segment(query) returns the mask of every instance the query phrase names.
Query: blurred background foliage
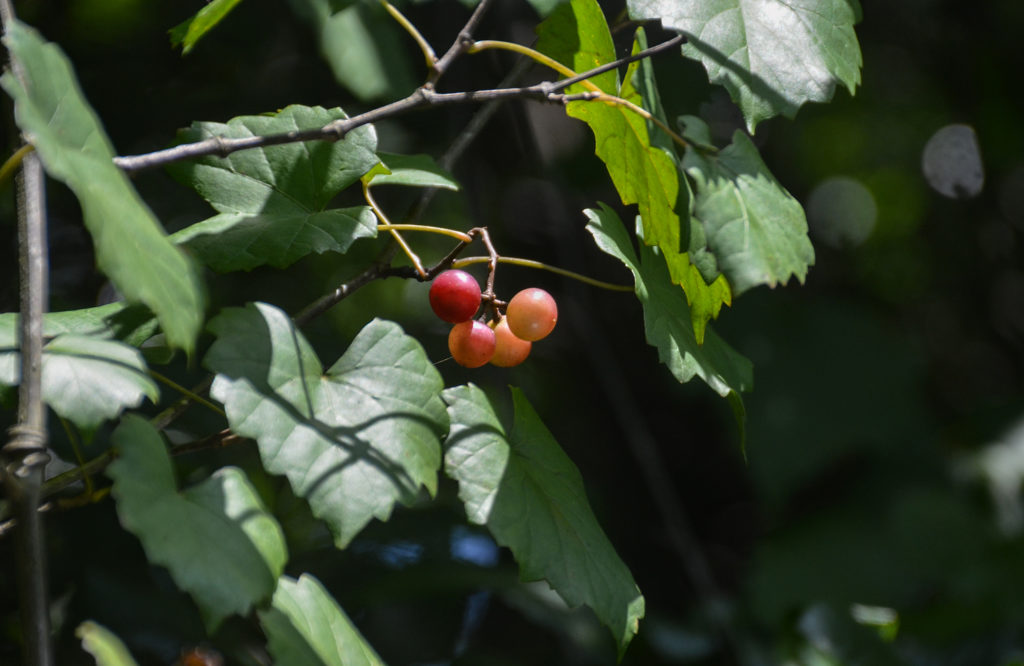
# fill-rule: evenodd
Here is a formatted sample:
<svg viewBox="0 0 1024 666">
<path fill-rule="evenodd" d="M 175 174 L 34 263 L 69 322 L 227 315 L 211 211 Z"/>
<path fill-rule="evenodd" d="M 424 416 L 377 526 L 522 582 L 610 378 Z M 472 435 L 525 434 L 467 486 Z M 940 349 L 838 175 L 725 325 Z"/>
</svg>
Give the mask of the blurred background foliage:
<svg viewBox="0 0 1024 666">
<path fill-rule="evenodd" d="M 727 404 L 700 384 L 678 386 L 644 341 L 639 305 L 627 295 L 605 292 L 525 269 L 501 268 L 499 293 L 537 284 L 553 291 L 562 306 L 562 324 L 523 367 L 466 371 L 449 361 L 438 364 L 449 385 L 471 380 L 507 402 L 506 383 L 520 386 L 583 473 L 595 511 L 647 597 L 649 611 L 625 664 L 1024 665 L 1024 135 L 1020 37 L 1024 5 L 1016 0 L 965 3 L 948 0 L 865 1 L 858 31 L 865 61 L 859 92 L 759 126 L 755 139 L 773 173 L 806 207 L 818 258 L 805 284 L 744 294 L 714 326 L 755 364 L 755 390 L 747 396 L 748 462 L 741 460 L 737 427 Z M 375 9 L 326 0 L 247 0 L 185 57 L 170 47 L 166 32 L 202 7 L 199 1 L 41 0 L 19 3 L 19 15 L 65 49 L 120 155 L 164 148 L 191 120 L 222 120 L 300 103 L 358 111 L 408 92 L 423 75 L 421 56 Z M 263 476 L 250 448 L 179 457 L 183 483 L 238 457 L 286 529 L 291 553 L 289 572 L 311 571 L 323 581 L 389 664 L 605 664 L 614 662 L 613 642 L 587 611 L 568 611 L 543 584 L 519 585 L 512 561 L 460 514 L 452 482 L 442 484 L 439 501 L 399 512 L 386 524 L 375 523 L 343 553 L 280 479 Z M 502 107 L 454 168 L 464 192 L 438 194 L 424 221 L 459 228 L 487 224 L 501 253 L 534 258 L 608 280 L 628 282 L 624 269 L 591 246 L 581 209 L 617 200 L 587 132 L 556 108 L 516 103 Z M 93 618 L 124 638 L 142 664 L 171 663 L 185 645 L 210 644 L 234 663 L 260 663 L 253 627 L 239 618 L 208 639 L 193 605 L 120 529 L 110 501 L 50 516 L 51 586 L 62 664 L 89 663 L 72 634 L 79 622 Z M 370 284 L 307 330 L 321 358 L 334 359 L 373 315 L 393 319 L 420 339 L 433 359 L 445 359 L 445 328 L 428 313 L 425 284 L 392 280 Z M 259 298 L 294 312 L 364 266 L 378 246 L 364 241 L 345 256 L 313 256 L 291 268 L 209 278 L 213 308 Z M 49 200 L 54 310 L 91 306 L 103 290 L 73 196 L 53 183 Z M 720 141 L 742 124 L 737 110 L 694 64 L 665 54 L 656 63 L 669 116 L 695 112 L 707 118 Z M 441 155 L 476 110 L 448 107 L 378 124 L 382 150 Z M 144 173 L 133 180 L 170 232 L 208 216 L 204 202 L 162 173 Z M 451 42 L 469 9 L 449 0 L 404 4 L 404 10 L 440 52 Z M 538 11 L 526 3 L 501 1 L 481 27 L 480 36 L 529 43 Z M 448 90 L 495 86 L 514 63 L 505 53 L 466 57 L 443 83 Z M 16 309 L 13 192 L 2 191 L 0 304 Z M 17 637 L 13 580 L 0 575 L 0 663 L 14 663 Z M 196 412 L 170 434 L 185 442 L 222 426 Z M 415 193 L 387 187 L 380 203 L 398 219 L 415 203 Z M 390 40 L 378 53 L 339 51 L 361 34 Z M 449 244 L 416 237 L 425 257 L 440 258 Z M 57 451 L 74 460 L 58 424 L 52 424 Z M 2 570 L 11 571 L 10 538 L 0 539 Z M 190 369 L 178 358 L 165 372 L 184 381 Z M 670 482 L 671 493 L 658 493 L 658 475 Z M 619 15 L 621 3 L 607 3 L 608 17 Z"/>
</svg>

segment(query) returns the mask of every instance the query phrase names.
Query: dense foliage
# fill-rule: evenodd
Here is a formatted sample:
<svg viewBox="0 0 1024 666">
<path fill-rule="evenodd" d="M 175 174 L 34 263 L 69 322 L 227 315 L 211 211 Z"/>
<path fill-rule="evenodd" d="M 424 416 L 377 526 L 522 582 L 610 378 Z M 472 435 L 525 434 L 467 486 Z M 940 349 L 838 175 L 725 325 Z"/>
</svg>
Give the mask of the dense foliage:
<svg viewBox="0 0 1024 666">
<path fill-rule="evenodd" d="M 833 118 L 820 103 L 862 83 L 857 1 L 630 0 L 622 8 L 593 0 L 401 4 L 299 0 L 271 9 L 237 0 L 213 0 L 182 24 L 182 8 L 79 2 L 63 22 L 31 8 L 6 26 L 5 43 L 15 67 L 0 82 L 12 101 L 11 116 L 49 175 L 53 313 L 45 316 L 41 391 L 51 414 L 46 493 L 51 566 L 30 573 L 49 577 L 57 663 L 423 664 L 758 663 L 841 664 L 970 663 L 975 645 L 984 663 L 1017 663 L 1020 607 L 1000 581 L 1021 581 L 1017 487 L 996 447 L 964 452 L 955 468 L 963 479 L 988 479 L 998 513 L 959 488 L 933 451 L 914 346 L 856 308 L 837 303 L 836 262 L 849 261 L 869 297 L 903 309 L 923 292 L 910 250 L 927 191 L 893 168 L 854 172 L 864 140 L 885 136 L 856 128 L 848 95 Z M 450 328 L 470 316 L 495 326 L 513 296 L 535 286 L 556 295 L 558 326 L 513 367 L 462 368 L 449 358 Z M 938 193 L 977 195 L 975 133 L 959 131 L 952 154 L 932 149 L 922 170 Z M 0 390 L 12 424 L 20 376 L 18 315 L 0 314 Z M 428 284 L 451 269 L 466 270 L 481 284 L 452 315 Z M 21 650 L 12 577 L 4 577 L 4 660 Z M 771 290 L 815 274 L 809 219 L 832 289 Z M 1019 404 L 1021 368 L 1011 365 L 998 405 Z M 782 184 L 838 174 L 798 200 Z M 995 314 L 1019 296 L 1019 266 L 1003 284 Z M 12 502 L 3 503 L 4 564 L 8 571 Z M 761 150 L 792 158 L 777 178 Z M 1020 351 L 1020 320 L 1009 317 L 1008 349 Z M 892 470 L 913 470 L 906 486 L 894 481 Z M 135 63 L 124 43 L 148 46 Z M 963 608 L 990 609 L 971 622 Z M 1023 208 L 1007 194 L 1009 217 Z M 982 418 L 991 431 L 1006 420 Z"/>
</svg>

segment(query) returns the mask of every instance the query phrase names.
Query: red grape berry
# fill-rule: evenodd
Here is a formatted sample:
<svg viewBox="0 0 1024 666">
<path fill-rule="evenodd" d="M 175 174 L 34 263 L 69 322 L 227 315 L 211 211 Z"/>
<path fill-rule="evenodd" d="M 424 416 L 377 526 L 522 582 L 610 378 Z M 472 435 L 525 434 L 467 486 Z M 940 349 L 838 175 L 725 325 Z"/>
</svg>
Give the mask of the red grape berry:
<svg viewBox="0 0 1024 666">
<path fill-rule="evenodd" d="M 502 318 L 494 328 L 496 343 L 495 352 L 489 363 L 499 367 L 513 367 L 523 362 L 531 351 L 532 343 L 515 336 L 509 328 L 507 318 Z"/>
<path fill-rule="evenodd" d="M 456 362 L 467 368 L 476 368 L 488 363 L 494 355 L 496 346 L 496 338 L 495 333 L 488 325 L 476 320 L 469 320 L 457 324 L 451 329 L 448 339 L 449 350 Z"/>
<path fill-rule="evenodd" d="M 506 311 L 506 316 L 509 328 L 516 337 L 528 341 L 537 341 L 547 336 L 553 329 L 557 321 L 557 306 L 554 299 L 548 292 L 538 288 L 528 288 L 517 293 L 508 304 Z"/>
<path fill-rule="evenodd" d="M 481 300 L 481 291 L 478 283 L 474 277 L 465 271 L 457 270 L 449 270 L 440 274 L 434 279 L 429 292 L 429 299 L 432 309 L 439 318 L 450 323 L 458 323 L 471 320 L 479 308 Z"/>
</svg>

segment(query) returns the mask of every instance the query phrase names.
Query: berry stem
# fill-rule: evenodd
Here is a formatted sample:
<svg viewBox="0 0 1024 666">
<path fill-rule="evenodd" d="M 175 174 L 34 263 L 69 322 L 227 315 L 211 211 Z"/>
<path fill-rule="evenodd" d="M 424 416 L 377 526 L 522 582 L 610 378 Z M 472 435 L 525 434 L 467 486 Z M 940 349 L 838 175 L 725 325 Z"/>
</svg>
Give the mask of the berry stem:
<svg viewBox="0 0 1024 666">
<path fill-rule="evenodd" d="M 613 284 L 588 277 L 578 273 L 533 260 L 513 257 L 498 256 L 496 262 L 544 270 L 560 275 L 600 288 L 612 291 L 631 292 L 635 290 L 633 286 Z M 471 265 L 490 262 L 492 257 L 474 256 L 455 260 L 451 263 L 452 268 L 460 268 Z"/>
<path fill-rule="evenodd" d="M 412 250 L 398 231 L 394 229 L 386 215 L 376 202 L 370 192 L 370 183 L 363 181 L 362 188 L 365 199 L 377 217 L 380 226 L 386 225 L 390 227 L 390 232 L 395 240 L 405 253 L 422 279 L 427 279 L 427 273 L 422 264 L 420 259 Z"/>
<path fill-rule="evenodd" d="M 467 233 L 447 228 L 427 225 L 413 224 L 397 224 L 385 223 L 377 225 L 379 230 L 396 231 L 418 231 L 438 234 L 448 236 L 459 240 L 468 244 L 474 239 Z"/>
<path fill-rule="evenodd" d="M 438 60 L 437 56 L 428 42 L 413 24 L 394 6 L 386 0 L 379 0 L 382 6 L 416 42 L 424 56 L 428 69 L 433 68 L 436 64 Z"/>
</svg>

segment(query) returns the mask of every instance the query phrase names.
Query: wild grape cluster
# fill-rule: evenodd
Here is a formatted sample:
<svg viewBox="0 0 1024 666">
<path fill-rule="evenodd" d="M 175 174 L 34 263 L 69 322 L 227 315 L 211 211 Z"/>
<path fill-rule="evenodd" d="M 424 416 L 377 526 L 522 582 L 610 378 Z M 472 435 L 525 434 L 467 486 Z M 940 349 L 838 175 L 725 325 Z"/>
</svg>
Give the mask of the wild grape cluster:
<svg viewBox="0 0 1024 666">
<path fill-rule="evenodd" d="M 455 269 L 443 272 L 434 279 L 429 292 L 429 299 L 432 309 L 439 318 L 454 325 L 449 333 L 448 346 L 454 360 L 465 367 L 476 368 L 488 363 L 502 367 L 512 367 L 524 361 L 530 353 L 533 342 L 545 338 L 553 329 L 557 321 L 557 306 L 553 297 L 543 289 L 529 288 L 518 292 L 508 303 L 504 314 L 486 323 L 481 319 L 474 319 L 482 301 L 482 292 L 476 279 L 465 271 Z"/>
</svg>

